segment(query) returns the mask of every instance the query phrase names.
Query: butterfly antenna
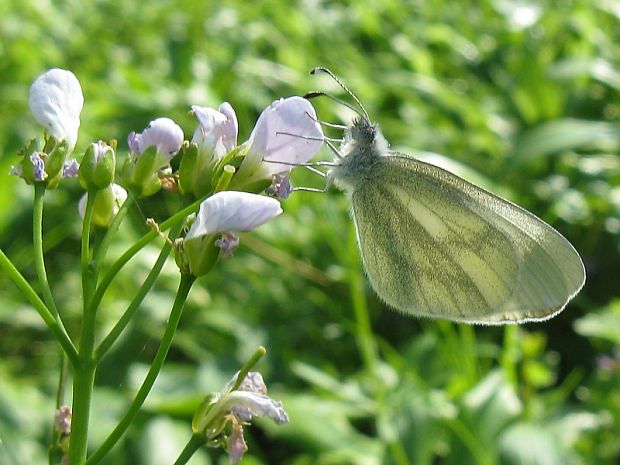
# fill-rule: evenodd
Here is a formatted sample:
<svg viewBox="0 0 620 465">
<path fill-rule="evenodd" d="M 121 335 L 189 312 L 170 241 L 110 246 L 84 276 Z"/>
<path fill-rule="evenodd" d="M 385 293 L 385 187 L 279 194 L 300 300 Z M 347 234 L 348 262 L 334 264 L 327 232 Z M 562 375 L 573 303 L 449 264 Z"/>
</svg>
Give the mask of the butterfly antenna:
<svg viewBox="0 0 620 465">
<path fill-rule="evenodd" d="M 325 67 L 318 66 L 312 69 L 310 72 L 311 75 L 314 75 L 320 72 L 326 73 L 353 99 L 362 111 L 364 116 L 367 120 L 371 120 L 366 110 L 359 99 L 357 97 L 332 71 Z M 326 93 L 325 95 L 329 97 Z M 358 114 L 360 113 L 356 111 Z"/>
<path fill-rule="evenodd" d="M 314 91 L 306 93 L 303 97 L 308 100 L 314 98 L 324 96 L 335 102 L 348 108 L 363 118 L 365 116 L 365 112 L 361 113 L 358 108 L 355 107 L 350 104 L 349 103 L 331 95 L 321 91 Z M 324 123 L 319 121 L 320 125 Z"/>
</svg>

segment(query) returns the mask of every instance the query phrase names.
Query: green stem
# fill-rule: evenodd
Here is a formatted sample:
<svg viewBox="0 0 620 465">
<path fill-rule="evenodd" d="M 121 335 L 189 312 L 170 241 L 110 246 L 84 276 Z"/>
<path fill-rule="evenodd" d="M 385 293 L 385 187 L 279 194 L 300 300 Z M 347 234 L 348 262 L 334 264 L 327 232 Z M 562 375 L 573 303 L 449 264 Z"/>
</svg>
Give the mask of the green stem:
<svg viewBox="0 0 620 465">
<path fill-rule="evenodd" d="M 261 358 L 265 356 L 266 350 L 263 346 L 259 346 L 259 347 L 255 352 L 246 362 L 239 371 L 237 378 L 231 390 L 232 391 L 238 390 L 242 383 L 245 379 L 250 370 L 256 365 Z"/>
<path fill-rule="evenodd" d="M 93 275 L 91 271 L 91 253 L 89 241 L 90 241 L 90 232 L 94 209 L 95 199 L 97 191 L 93 189 L 89 189 L 87 196 L 87 200 L 83 222 L 81 241 L 81 255 L 80 260 L 82 287 L 85 314 L 83 319 L 87 320 L 94 312 L 89 309 L 89 303 L 94 284 L 92 279 Z M 83 353 L 83 347 L 80 345 L 80 352 Z M 85 321 L 83 324 L 83 329 L 87 326 Z M 82 331 L 82 341 L 84 338 L 84 331 Z"/>
<path fill-rule="evenodd" d="M 52 313 L 55 317 L 58 313 L 48 280 L 44 262 L 43 249 L 42 224 L 44 201 L 44 195 L 46 191 L 46 186 L 41 183 L 35 183 L 34 193 L 33 216 L 33 247 L 35 267 L 36 271 L 43 295 L 43 300 Z"/>
<path fill-rule="evenodd" d="M 8 276 L 32 305 L 56 338 L 64 350 L 73 366 L 79 365 L 79 357 L 76 348 L 66 332 L 65 328 L 59 325 L 58 321 L 26 280 L 0 248 L 0 265 Z"/>
<path fill-rule="evenodd" d="M 122 254 L 110 268 L 106 273 L 97 287 L 91 300 L 91 306 L 98 306 L 107 289 L 113 280 L 118 274 L 124 265 L 135 255 L 150 242 L 159 236 L 157 231 L 152 230 L 147 233 Z M 159 225 L 160 231 L 165 231 L 175 225 L 183 221 L 189 214 L 194 213 L 204 198 L 198 200 L 181 210 Z"/>
<path fill-rule="evenodd" d="M 96 312 L 91 310 L 90 301 L 93 285 L 93 275 L 91 268 L 90 232 L 93 214 L 96 191 L 89 188 L 87 195 L 87 202 L 83 221 L 81 245 L 81 257 L 80 261 L 83 296 L 83 306 L 84 312 L 82 322 L 79 356 L 80 362 L 78 366 L 74 368 L 73 387 L 72 424 L 70 446 L 68 456 L 68 465 L 82 465 L 86 459 L 87 453 L 89 425 L 91 404 L 96 368 L 93 358 L 93 352 L 95 336 Z"/>
<path fill-rule="evenodd" d="M 44 301 L 46 305 L 55 318 L 58 325 L 64 328 L 64 325 L 59 315 L 47 276 L 45 265 L 43 247 L 43 220 L 44 198 L 46 190 L 45 184 L 41 183 L 35 183 L 34 190 L 33 213 L 33 253 L 36 272 L 42 292 Z M 58 409 L 62 401 L 67 368 L 65 355 L 61 350 L 60 357 L 60 369 L 57 396 L 56 408 Z M 52 427 L 52 432 L 49 451 L 49 464 L 52 465 L 56 458 L 57 444 L 60 435 L 61 434 Z"/>
<path fill-rule="evenodd" d="M 130 406 L 115 428 L 99 448 L 86 461 L 86 465 L 93 465 L 99 463 L 108 452 L 118 441 L 127 429 L 139 411 L 153 386 L 163 365 L 171 344 L 183 311 L 184 305 L 195 278 L 193 275 L 181 275 L 181 279 L 173 307 L 163 336 L 158 349 L 151 366 L 143 382 Z"/>
<path fill-rule="evenodd" d="M 120 319 L 109 333 L 102 341 L 95 351 L 95 360 L 97 364 L 100 361 L 118 338 L 129 323 L 135 314 L 146 295 L 152 287 L 155 281 L 159 275 L 168 257 L 172 247 L 167 241 L 161 251 L 156 261 L 140 289 Z M 170 232 L 173 237 L 179 233 L 180 227 L 177 226 Z"/>
<path fill-rule="evenodd" d="M 363 360 L 367 369 L 372 373 L 376 373 L 377 361 L 378 357 L 373 333 L 368 312 L 368 307 L 364 287 L 364 283 L 362 274 L 360 270 L 361 265 L 358 258 L 350 258 L 348 279 L 357 326 L 357 341 L 361 354 Z M 349 238 L 348 257 L 359 257 L 356 241 L 354 234 L 352 233 Z"/>
<path fill-rule="evenodd" d="M 174 463 L 174 465 L 185 465 L 193 455 L 201 446 L 205 444 L 204 438 L 200 435 L 194 434 L 190 439 Z"/>
<path fill-rule="evenodd" d="M 110 243 L 121 224 L 134 200 L 134 196 L 130 194 L 120 207 L 111 224 L 108 228 L 102 241 L 95 253 L 94 258 L 94 262 L 100 264 L 102 263 L 106 255 L 110 245 Z"/>
<path fill-rule="evenodd" d="M 96 369 L 96 365 L 91 362 L 74 370 L 72 415 L 70 445 L 68 456 L 68 465 L 82 465 L 86 459 L 87 453 L 88 437 L 90 414 L 91 401 Z"/>
</svg>

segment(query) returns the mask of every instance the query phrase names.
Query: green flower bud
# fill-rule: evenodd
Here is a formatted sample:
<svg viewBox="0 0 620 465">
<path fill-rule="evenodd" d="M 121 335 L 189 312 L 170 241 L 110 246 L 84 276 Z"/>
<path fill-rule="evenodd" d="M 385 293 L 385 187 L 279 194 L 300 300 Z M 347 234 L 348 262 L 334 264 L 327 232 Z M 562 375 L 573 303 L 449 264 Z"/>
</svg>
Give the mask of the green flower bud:
<svg viewBox="0 0 620 465">
<path fill-rule="evenodd" d="M 80 180 L 85 188 L 103 189 L 113 183 L 115 173 L 116 161 L 114 148 L 102 141 L 90 145 L 85 154 L 80 165 L 79 172 Z"/>
<path fill-rule="evenodd" d="M 120 208 L 127 198 L 127 191 L 122 187 L 116 184 L 111 184 L 106 187 L 96 191 L 94 205 L 92 224 L 98 226 L 105 227 L 109 227 Z M 88 195 L 89 194 L 85 194 L 80 201 L 78 209 L 81 217 L 84 217 Z"/>
</svg>

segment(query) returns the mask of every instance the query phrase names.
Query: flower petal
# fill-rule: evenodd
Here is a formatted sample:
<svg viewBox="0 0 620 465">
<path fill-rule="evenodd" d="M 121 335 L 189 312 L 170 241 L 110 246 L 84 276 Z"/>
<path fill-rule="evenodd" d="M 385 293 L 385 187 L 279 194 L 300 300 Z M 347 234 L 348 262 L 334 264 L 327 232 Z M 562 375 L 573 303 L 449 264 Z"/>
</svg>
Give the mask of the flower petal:
<svg viewBox="0 0 620 465">
<path fill-rule="evenodd" d="M 186 240 L 213 233 L 227 231 L 248 231 L 261 225 L 283 212 L 277 200 L 263 196 L 244 192 L 230 191 L 224 191 L 215 194 L 204 201 L 201 205 L 195 221 L 186 236 Z"/>
<path fill-rule="evenodd" d="M 140 155 L 148 148 L 152 146 L 156 146 L 157 153 L 162 156 L 166 163 L 169 162 L 180 149 L 183 142 L 184 137 L 182 129 L 172 120 L 164 117 L 151 121 L 142 133 L 138 134 L 133 132 L 128 135 L 128 145 L 132 151 Z"/>
<path fill-rule="evenodd" d="M 235 465 L 242 459 L 244 454 L 247 449 L 243 434 L 243 428 L 241 424 L 237 424 L 233 426 L 232 432 L 228 439 L 227 444 L 227 451 L 229 455 L 231 461 L 233 465 Z"/>
<path fill-rule="evenodd" d="M 237 143 L 238 123 L 234 109 L 228 102 L 224 102 L 219 106 L 219 111 L 212 108 L 196 106 L 192 106 L 192 111 L 199 121 L 200 125 L 195 131 L 192 141 L 204 150 L 214 155 L 219 158 L 234 149 Z"/>
<path fill-rule="evenodd" d="M 291 164 L 300 164 L 308 162 L 318 151 L 322 145 L 323 134 L 320 126 L 316 121 L 316 113 L 309 101 L 301 97 L 295 96 L 285 99 L 281 99 L 274 102 L 262 112 L 248 141 L 248 152 L 247 157 L 253 158 L 257 157 L 268 162 L 264 164 L 265 171 L 269 176 L 273 174 L 287 172 L 292 168 Z M 275 163 L 279 161 L 286 164 Z"/>
<path fill-rule="evenodd" d="M 69 154 L 76 145 L 80 123 L 80 115 L 84 101 L 81 86 L 74 74 L 69 71 L 55 68 L 44 73 L 35 80 L 30 89 L 29 104 L 32 114 L 39 123 L 44 126 L 57 141 L 66 140 Z"/>
<path fill-rule="evenodd" d="M 288 416 L 283 407 L 282 403 L 271 398 L 266 395 L 247 391 L 234 391 L 227 395 L 226 401 L 234 415 L 241 421 L 250 421 L 252 417 L 266 417 L 271 419 L 277 424 L 283 424 L 289 421 Z"/>
</svg>

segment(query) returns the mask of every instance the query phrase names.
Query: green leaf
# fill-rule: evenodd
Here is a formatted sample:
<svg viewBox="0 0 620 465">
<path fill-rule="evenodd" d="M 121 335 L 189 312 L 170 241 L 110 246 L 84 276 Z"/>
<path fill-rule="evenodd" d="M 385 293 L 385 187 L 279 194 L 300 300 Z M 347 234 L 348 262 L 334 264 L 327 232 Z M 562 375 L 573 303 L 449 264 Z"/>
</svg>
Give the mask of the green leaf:
<svg viewBox="0 0 620 465">
<path fill-rule="evenodd" d="M 575 331 L 583 336 L 590 337 L 594 337 L 604 339 L 616 344 L 620 344 L 620 300 L 615 300 L 600 311 L 590 313 L 574 322 Z"/>
<path fill-rule="evenodd" d="M 546 157 L 563 151 L 584 149 L 617 150 L 620 146 L 620 125 L 601 121 L 591 121 L 565 118 L 549 122 L 524 133 L 517 141 L 510 158 L 515 165 L 522 165 L 542 157 Z"/>
</svg>

